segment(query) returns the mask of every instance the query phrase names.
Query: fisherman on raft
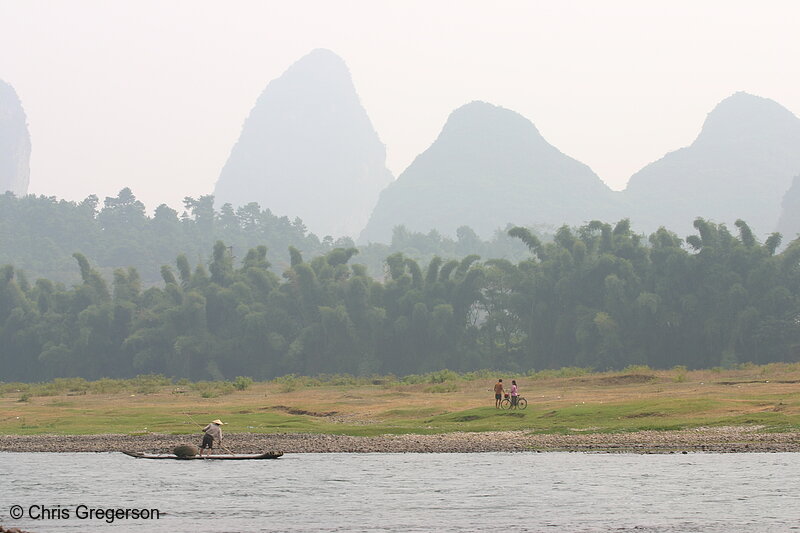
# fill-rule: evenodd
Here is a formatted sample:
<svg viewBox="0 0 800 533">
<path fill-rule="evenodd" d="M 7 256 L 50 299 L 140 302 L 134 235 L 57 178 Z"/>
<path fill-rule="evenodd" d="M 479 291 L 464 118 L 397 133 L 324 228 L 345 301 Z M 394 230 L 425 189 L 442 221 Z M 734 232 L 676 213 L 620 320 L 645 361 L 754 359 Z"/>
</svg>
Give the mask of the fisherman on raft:
<svg viewBox="0 0 800 533">
<path fill-rule="evenodd" d="M 215 441 L 219 445 L 221 445 L 222 439 L 222 434 L 221 425 L 225 425 L 220 419 L 216 419 L 207 425 L 203 430 L 204 432 L 202 442 L 200 448 L 200 457 L 203 457 L 203 449 L 208 449 L 210 454 Z"/>
</svg>

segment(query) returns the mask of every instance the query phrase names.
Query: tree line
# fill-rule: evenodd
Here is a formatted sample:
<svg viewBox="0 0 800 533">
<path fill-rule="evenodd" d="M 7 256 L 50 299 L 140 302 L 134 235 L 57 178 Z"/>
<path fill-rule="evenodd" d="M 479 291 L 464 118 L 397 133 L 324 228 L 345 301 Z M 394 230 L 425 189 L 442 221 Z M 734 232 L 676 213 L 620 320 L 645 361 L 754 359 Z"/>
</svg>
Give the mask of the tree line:
<svg viewBox="0 0 800 533">
<path fill-rule="evenodd" d="M 759 363 L 800 360 L 800 239 L 778 252 L 781 236 L 774 233 L 761 244 L 744 221 L 736 221 L 736 231 L 699 218 L 693 222 L 697 232 L 684 240 L 663 228 L 646 238 L 633 232 L 627 219 L 612 225 L 597 220 L 577 228 L 559 227 L 551 242 L 544 242 L 527 228 L 513 227 L 507 234 L 526 246 L 529 256 L 519 261 L 481 258 L 475 254 L 447 260 L 434 256 L 424 265 L 398 251 L 385 257 L 386 279 L 375 279 L 359 262 L 356 247 L 337 247 L 308 259 L 295 246 L 288 246 L 288 260 L 280 275 L 274 271 L 265 246 L 255 246 L 237 260 L 224 241 L 213 243 L 209 260 L 192 263 L 185 253 L 160 269 L 161 283 L 145 288 L 135 268 L 116 269 L 109 281 L 80 253 L 73 254 L 81 281 L 72 287 L 46 279 L 29 280 L 25 272 L 10 265 L 0 268 L 0 380 L 32 381 L 57 377 L 114 378 L 150 373 L 194 379 L 218 379 L 245 376 L 262 379 L 289 374 L 413 374 L 445 369 L 464 371 L 487 368 L 521 371 L 577 366 L 606 370 L 640 364 L 658 368 L 672 367 L 707 368 L 747 362 Z"/>
<path fill-rule="evenodd" d="M 72 254 L 78 252 L 88 258 L 99 272 L 111 279 L 115 268 L 135 267 L 144 285 L 160 283 L 160 265 L 173 262 L 177 254 L 184 254 L 193 262 L 204 262 L 215 241 L 222 240 L 239 255 L 256 246 L 265 245 L 271 250 L 287 250 L 291 245 L 310 257 L 324 254 L 336 248 L 349 248 L 357 246 L 349 237 L 319 236 L 309 232 L 301 219 L 278 216 L 254 202 L 235 209 L 228 203 L 215 210 L 213 195 L 184 198 L 182 212 L 161 203 L 149 217 L 144 206 L 129 188 L 124 188 L 114 197 L 106 197 L 102 202 L 94 194 L 79 202 L 60 200 L 54 197 L 30 195 L 18 198 L 10 192 L 0 195 L 0 264 L 12 263 L 33 277 L 41 277 L 70 284 L 80 281 Z M 384 257 L 399 251 L 426 263 L 434 257 L 459 257 L 474 253 L 487 257 L 501 257 L 518 260 L 528 254 L 523 244 L 499 229 L 489 241 L 479 238 L 472 229 L 465 226 L 458 229 L 455 240 L 432 231 L 427 234 L 411 232 L 400 226 L 394 230 L 391 244 L 372 243 L 359 247 L 359 260 L 373 277 L 383 277 Z M 282 255 L 270 269 L 279 274 L 286 268 L 289 259 Z"/>
</svg>

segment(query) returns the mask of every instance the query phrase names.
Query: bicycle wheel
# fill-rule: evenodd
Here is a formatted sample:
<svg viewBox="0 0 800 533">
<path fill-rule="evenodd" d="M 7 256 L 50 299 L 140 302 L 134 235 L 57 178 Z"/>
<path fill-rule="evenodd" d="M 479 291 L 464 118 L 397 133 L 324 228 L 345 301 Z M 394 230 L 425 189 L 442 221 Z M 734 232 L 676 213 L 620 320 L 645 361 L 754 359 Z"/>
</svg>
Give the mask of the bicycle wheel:
<svg viewBox="0 0 800 533">
<path fill-rule="evenodd" d="M 511 404 L 510 400 L 506 398 L 502 400 L 500 405 L 501 409 L 509 409 L 511 405 Z"/>
<path fill-rule="evenodd" d="M 527 406 L 527 401 L 525 398 L 521 397 L 518 398 L 518 403 L 517 405 L 519 409 L 525 409 Z"/>
</svg>

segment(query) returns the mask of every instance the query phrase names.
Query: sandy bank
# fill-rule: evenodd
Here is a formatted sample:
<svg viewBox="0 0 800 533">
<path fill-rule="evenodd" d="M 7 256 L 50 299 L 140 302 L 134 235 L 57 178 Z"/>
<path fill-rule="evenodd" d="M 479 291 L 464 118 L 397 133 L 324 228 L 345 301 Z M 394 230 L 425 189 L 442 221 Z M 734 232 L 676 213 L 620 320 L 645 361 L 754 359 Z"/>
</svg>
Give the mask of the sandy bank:
<svg viewBox="0 0 800 533">
<path fill-rule="evenodd" d="M 386 435 L 374 437 L 363 437 L 317 434 L 256 434 L 250 433 L 226 434 L 224 444 L 228 451 L 235 453 L 257 453 L 269 451 L 281 451 L 285 453 L 366 453 L 370 452 L 413 453 L 442 452 L 453 453 L 538 451 L 575 451 L 645 453 L 720 452 L 800 452 L 800 433 L 767 433 L 758 428 L 738 427 L 722 427 L 660 432 L 650 431 L 616 434 L 534 435 L 521 431 L 474 433 L 452 433 L 436 435 Z M 169 453 L 175 445 L 185 442 L 199 444 L 199 436 L 155 434 L 139 435 L 44 435 L 30 436 L 0 435 L 0 451 L 33 452 L 84 452 L 131 451 Z"/>
</svg>

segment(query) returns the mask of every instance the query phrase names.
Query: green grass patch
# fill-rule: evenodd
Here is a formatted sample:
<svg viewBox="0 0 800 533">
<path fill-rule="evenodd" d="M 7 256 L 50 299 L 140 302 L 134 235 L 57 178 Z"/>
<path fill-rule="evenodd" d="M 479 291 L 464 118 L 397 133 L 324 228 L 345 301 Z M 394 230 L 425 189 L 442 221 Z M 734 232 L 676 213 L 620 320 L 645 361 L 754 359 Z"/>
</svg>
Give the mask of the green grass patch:
<svg viewBox="0 0 800 533">
<path fill-rule="evenodd" d="M 405 377 L 330 375 L 311 377 L 289 375 L 259 384 L 243 376 L 231 381 L 177 382 L 160 375 L 148 375 L 126 380 L 104 379 L 91 382 L 79 378 L 61 379 L 46 383 L 0 383 L 0 434 L 41 434 L 156 433 L 195 434 L 210 420 L 222 417 L 229 432 L 284 433 L 290 432 L 365 435 L 517 430 L 555 434 L 679 429 L 706 426 L 762 426 L 769 431 L 798 431 L 800 420 L 800 364 L 775 364 L 763 366 L 743 365 L 734 369 L 689 370 L 678 366 L 668 371 L 633 365 L 620 372 L 592 373 L 589 369 L 571 368 L 524 373 L 487 371 L 459 374 L 447 370 Z M 531 401 L 526 410 L 495 410 L 491 388 L 498 376 L 515 377 Z"/>
<path fill-rule="evenodd" d="M 381 413 L 381 416 L 387 418 L 426 418 L 441 412 L 441 409 L 432 407 L 428 408 L 416 408 L 394 409 L 388 410 Z"/>
</svg>

